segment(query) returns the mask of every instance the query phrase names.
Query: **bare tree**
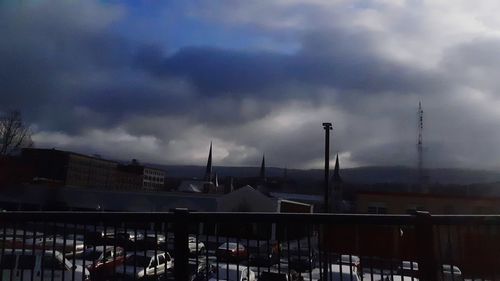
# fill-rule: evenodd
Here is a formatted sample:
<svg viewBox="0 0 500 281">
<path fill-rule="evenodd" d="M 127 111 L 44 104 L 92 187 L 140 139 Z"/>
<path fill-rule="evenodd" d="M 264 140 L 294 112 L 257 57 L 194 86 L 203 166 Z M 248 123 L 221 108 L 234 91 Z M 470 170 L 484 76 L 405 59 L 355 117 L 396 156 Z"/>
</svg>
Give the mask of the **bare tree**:
<svg viewBox="0 0 500 281">
<path fill-rule="evenodd" d="M 29 126 L 24 123 L 20 111 L 14 110 L 0 115 L 0 155 L 8 155 L 24 147 L 30 147 L 34 145 L 31 139 L 31 132 Z"/>
</svg>

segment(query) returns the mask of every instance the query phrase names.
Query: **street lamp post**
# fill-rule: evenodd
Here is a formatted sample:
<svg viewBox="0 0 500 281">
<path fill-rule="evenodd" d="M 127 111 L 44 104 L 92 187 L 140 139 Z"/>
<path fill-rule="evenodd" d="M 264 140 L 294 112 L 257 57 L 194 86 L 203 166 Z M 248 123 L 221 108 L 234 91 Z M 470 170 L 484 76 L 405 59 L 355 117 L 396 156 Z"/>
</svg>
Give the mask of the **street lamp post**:
<svg viewBox="0 0 500 281">
<path fill-rule="evenodd" d="M 325 213 L 329 213 L 330 208 L 329 207 L 329 171 L 330 149 L 330 132 L 332 129 L 332 123 L 322 123 L 323 127 L 325 131 L 325 158 L 324 179 L 324 211 Z"/>
<path fill-rule="evenodd" d="M 330 143 L 330 132 L 332 129 L 332 123 L 322 123 L 323 127 L 325 131 L 325 156 L 324 185 L 324 212 L 328 214 L 330 209 L 329 206 L 329 177 Z M 330 247 L 327 235 L 327 226 L 323 224 L 320 230 L 323 242 L 323 265 L 322 280 L 328 280 L 329 262 L 329 258 L 328 254 Z"/>
</svg>

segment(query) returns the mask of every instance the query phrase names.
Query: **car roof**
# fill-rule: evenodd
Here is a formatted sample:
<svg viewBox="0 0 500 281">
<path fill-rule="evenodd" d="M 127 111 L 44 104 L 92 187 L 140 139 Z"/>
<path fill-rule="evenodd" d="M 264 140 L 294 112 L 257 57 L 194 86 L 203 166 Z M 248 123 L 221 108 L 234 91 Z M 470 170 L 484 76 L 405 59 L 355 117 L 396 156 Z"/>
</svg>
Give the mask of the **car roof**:
<svg viewBox="0 0 500 281">
<path fill-rule="evenodd" d="M 461 270 L 456 266 L 452 265 L 454 266 L 447 264 L 443 264 L 442 267 L 444 273 L 451 273 L 451 269 L 453 266 L 453 273 L 456 274 L 461 274 Z"/>
<path fill-rule="evenodd" d="M 155 251 L 153 250 L 149 250 L 145 252 L 143 251 L 138 251 L 135 253 L 131 253 L 127 255 L 127 257 L 134 256 L 142 256 L 151 257 L 155 256 Z M 165 254 L 165 252 L 163 251 L 156 251 L 156 254 L 159 255 Z"/>
<path fill-rule="evenodd" d="M 226 264 L 222 263 L 218 265 L 218 269 L 221 270 L 237 270 L 242 271 L 247 269 L 247 266 L 240 265 L 234 264 Z M 251 268 L 250 271 L 252 271 Z"/>
<path fill-rule="evenodd" d="M 230 247 L 236 247 L 238 244 L 241 248 L 241 246 L 245 246 L 241 243 L 231 242 L 225 242 L 218 247 L 220 248 L 224 246 L 225 247 L 229 246 Z"/>
<path fill-rule="evenodd" d="M 92 246 L 85 249 L 85 251 L 89 251 L 93 250 L 103 252 L 104 250 L 104 246 L 106 249 L 106 251 L 114 251 L 115 247 L 114 245 L 102 245 L 98 246 Z M 116 246 L 116 250 L 118 251 L 122 251 L 123 249 L 123 248 Z"/>
</svg>

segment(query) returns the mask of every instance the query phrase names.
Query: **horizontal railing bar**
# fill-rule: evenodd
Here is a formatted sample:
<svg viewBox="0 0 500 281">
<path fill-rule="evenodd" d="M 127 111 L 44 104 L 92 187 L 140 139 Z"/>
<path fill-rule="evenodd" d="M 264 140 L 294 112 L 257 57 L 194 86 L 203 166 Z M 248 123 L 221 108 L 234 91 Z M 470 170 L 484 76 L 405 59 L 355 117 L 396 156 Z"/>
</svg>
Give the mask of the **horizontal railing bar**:
<svg viewBox="0 0 500 281">
<path fill-rule="evenodd" d="M 9 211 L 5 212 L 0 212 L 0 221 L 39 221 L 62 222 L 82 223 L 91 222 L 115 222 L 118 218 L 120 222 L 144 222 L 148 223 L 163 222 L 174 222 L 176 218 L 174 214 L 170 212 L 63 212 L 47 211 L 38 212 Z"/>
<path fill-rule="evenodd" d="M 215 223 L 258 222 L 292 223 L 304 223 L 329 224 L 386 224 L 390 225 L 395 224 L 413 224 L 415 220 L 415 216 L 407 215 L 385 215 L 363 214 L 316 214 L 294 213 L 246 213 L 194 212 L 189 214 L 191 221 L 195 221 Z"/>
<path fill-rule="evenodd" d="M 439 225 L 447 225 L 451 224 L 462 225 L 500 225 L 500 215 L 432 215 L 431 220 L 432 224 Z"/>
<path fill-rule="evenodd" d="M 321 224 L 369 224 L 392 225 L 407 225 L 415 223 L 417 216 L 413 215 L 390 215 L 368 214 L 318 214 L 292 213 L 230 212 L 190 212 L 187 215 L 190 222 L 222 223 L 239 223 L 243 222 L 268 223 L 304 223 L 302 222 Z M 118 220 L 121 222 L 145 222 L 149 223 L 170 222 L 176 222 L 179 218 L 172 212 L 68 212 L 46 211 L 7 211 L 5 212 L 0 212 L 0 221 L 31 221 L 33 222 L 40 221 L 80 223 L 95 222 L 112 222 Z M 500 225 L 500 215 L 431 215 L 429 218 L 431 224 L 438 225 L 454 224 L 459 225 L 481 224 Z"/>
</svg>

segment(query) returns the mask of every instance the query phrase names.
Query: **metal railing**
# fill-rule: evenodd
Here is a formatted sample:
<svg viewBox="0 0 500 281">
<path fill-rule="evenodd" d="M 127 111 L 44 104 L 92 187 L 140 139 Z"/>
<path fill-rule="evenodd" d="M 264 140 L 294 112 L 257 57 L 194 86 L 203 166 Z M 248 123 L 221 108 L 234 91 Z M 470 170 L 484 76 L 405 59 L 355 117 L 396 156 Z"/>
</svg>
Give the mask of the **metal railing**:
<svg viewBox="0 0 500 281">
<path fill-rule="evenodd" d="M 500 280 L 500 216 L 433 216 L 422 212 L 412 215 L 291 214 L 264 213 L 201 213 L 178 209 L 172 212 L 160 213 L 57 212 L 0 212 L 0 280 L 59 280 L 63 281 L 114 280 L 236 280 L 240 281 L 293 280 L 488 280 Z"/>
</svg>

